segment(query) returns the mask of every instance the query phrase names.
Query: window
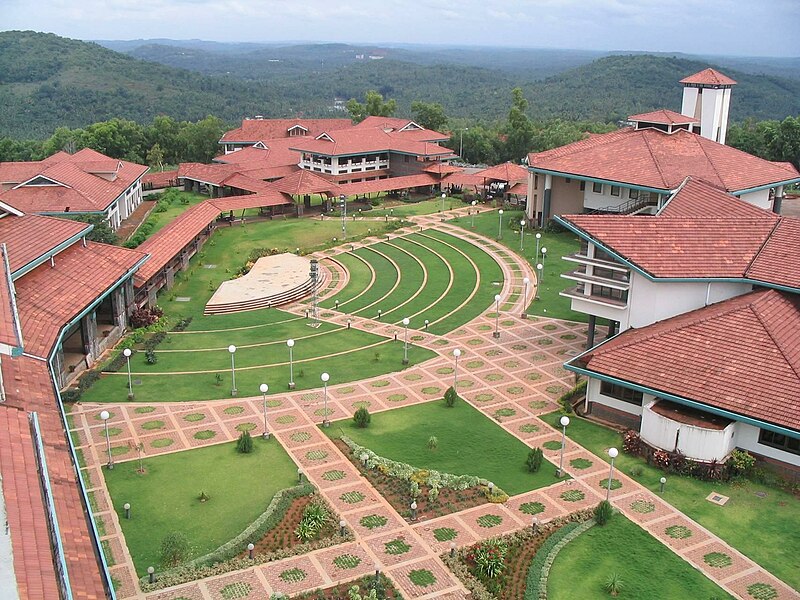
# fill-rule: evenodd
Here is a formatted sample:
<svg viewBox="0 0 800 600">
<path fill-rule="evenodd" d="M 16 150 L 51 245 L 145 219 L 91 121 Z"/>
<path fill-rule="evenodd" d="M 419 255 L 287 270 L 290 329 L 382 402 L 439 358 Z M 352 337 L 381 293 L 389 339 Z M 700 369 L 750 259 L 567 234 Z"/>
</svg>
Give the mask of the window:
<svg viewBox="0 0 800 600">
<path fill-rule="evenodd" d="M 585 191 L 586 186 L 586 182 L 585 181 L 581 181 L 580 184 L 580 191 Z"/>
<path fill-rule="evenodd" d="M 404 155 L 404 162 L 408 163 L 409 161 L 410 163 L 410 157 L 408 155 Z"/>
<path fill-rule="evenodd" d="M 786 436 L 785 435 L 762 429 L 761 428 L 759 435 L 759 443 L 768 446 L 790 453 L 800 455 L 800 439 Z"/>
<path fill-rule="evenodd" d="M 565 183 L 567 184 L 571 183 L 571 178 L 565 178 Z"/>
<path fill-rule="evenodd" d="M 602 380 L 600 388 L 600 393 L 603 395 L 618 399 L 622 401 L 641 406 L 643 401 L 643 393 L 627 388 L 617 384 L 613 384 Z"/>
<path fill-rule="evenodd" d="M 635 200 L 639 199 L 639 190 L 634 189 L 630 189 L 629 192 L 629 198 Z"/>
<path fill-rule="evenodd" d="M 612 185 L 610 189 L 610 192 L 612 196 L 620 196 L 621 191 L 619 186 Z"/>
<path fill-rule="evenodd" d="M 592 189 L 593 193 L 603 194 L 603 184 L 598 182 L 594 182 L 593 185 Z"/>
<path fill-rule="evenodd" d="M 608 279 L 623 282 L 628 282 L 628 276 L 626 272 L 619 271 L 611 269 L 600 267 L 595 266 L 593 269 L 593 275 L 600 278 Z"/>
<path fill-rule="evenodd" d="M 627 290 L 623 290 L 592 284 L 590 296 L 602 298 L 607 298 L 623 302 L 627 302 L 628 292 Z"/>
<path fill-rule="evenodd" d="M 594 246 L 594 258 L 598 260 L 609 262 L 617 262 L 617 259 L 610 254 L 606 252 L 598 246 Z"/>
</svg>

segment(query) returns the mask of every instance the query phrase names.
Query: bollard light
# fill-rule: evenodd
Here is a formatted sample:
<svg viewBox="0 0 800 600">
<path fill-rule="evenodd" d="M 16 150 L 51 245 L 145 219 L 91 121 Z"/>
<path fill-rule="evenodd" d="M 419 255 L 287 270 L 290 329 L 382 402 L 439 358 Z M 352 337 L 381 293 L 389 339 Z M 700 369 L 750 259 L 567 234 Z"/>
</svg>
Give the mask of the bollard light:
<svg viewBox="0 0 800 600">
<path fill-rule="evenodd" d="M 450 545 L 450 557 L 453 558 L 455 557 L 455 552 L 456 546 L 455 542 L 451 542 Z"/>
<path fill-rule="evenodd" d="M 155 583 L 155 571 L 154 567 L 150 566 L 147 568 L 148 578 L 148 582 L 151 584 Z"/>
<path fill-rule="evenodd" d="M 412 501 L 410 506 L 411 510 L 411 521 L 415 521 L 417 517 L 417 505 L 416 500 Z"/>
<path fill-rule="evenodd" d="M 125 503 L 123 506 L 124 511 L 125 519 L 130 520 L 131 516 L 131 507 L 130 503 Z"/>
<path fill-rule="evenodd" d="M 298 468 L 297 471 L 298 478 L 298 482 L 302 484 L 303 480 L 303 472 L 302 468 Z"/>
<path fill-rule="evenodd" d="M 665 485 L 667 480 L 665 476 L 664 478 L 663 475 L 660 479 L 660 493 L 663 494 L 664 492 Z"/>
<path fill-rule="evenodd" d="M 247 548 L 250 561 L 254 559 L 254 549 L 255 547 L 253 543 L 248 543 Z"/>
<path fill-rule="evenodd" d="M 339 530 L 340 536 L 345 536 L 346 530 L 346 523 L 344 519 L 339 520 Z"/>
</svg>

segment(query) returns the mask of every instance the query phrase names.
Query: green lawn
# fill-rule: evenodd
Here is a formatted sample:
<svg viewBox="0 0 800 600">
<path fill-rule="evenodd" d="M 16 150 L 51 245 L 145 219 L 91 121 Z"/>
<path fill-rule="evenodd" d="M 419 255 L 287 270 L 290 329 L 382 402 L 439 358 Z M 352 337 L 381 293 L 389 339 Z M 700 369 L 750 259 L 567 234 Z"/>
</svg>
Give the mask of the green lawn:
<svg viewBox="0 0 800 600">
<path fill-rule="evenodd" d="M 559 274 L 575 270 L 575 264 L 564 260 L 563 256 L 575 253 L 580 247 L 579 238 L 570 232 L 550 233 L 542 231 L 539 247 L 547 247 L 547 252 L 543 270 L 543 283 L 539 291 L 539 299 L 531 302 L 528 310 L 529 314 L 582 322 L 587 322 L 587 315 L 570 310 L 570 299 L 559 296 L 560 292 L 572 286 L 569 281 L 561 278 Z M 541 259 L 536 257 L 536 230 L 525 228 L 524 249 L 520 251 L 519 221 L 523 216 L 522 211 L 506 210 L 502 216 L 502 238 L 498 241 L 515 253 L 524 257 L 534 267 Z M 474 219 L 474 230 L 471 225 L 473 218 L 468 215 L 448 221 L 470 231 L 474 231 L 497 241 L 500 224 L 500 217 L 497 211 L 482 210 Z"/>
<path fill-rule="evenodd" d="M 595 526 L 565 546 L 558 555 L 551 568 L 547 585 L 548 598 L 554 600 L 604 600 L 610 597 L 602 586 L 609 573 L 616 572 L 625 584 L 618 597 L 622 599 L 689 599 L 693 600 L 731 598 L 726 592 L 639 527 L 619 513 L 606 526 Z"/>
<path fill-rule="evenodd" d="M 426 468 L 459 475 L 476 475 L 494 482 L 511 496 L 555 483 L 554 467 L 545 461 L 539 472 L 533 474 L 526 472 L 525 463 L 529 448 L 464 401 L 458 401 L 453 408 L 447 408 L 442 400 L 373 414 L 369 428 L 357 429 L 351 419 L 334 422 L 325 432 L 335 438 L 343 434 L 380 455 L 395 460 L 405 462 L 419 468 Z M 432 435 L 438 438 L 437 450 L 428 450 L 427 441 Z"/>
<path fill-rule="evenodd" d="M 708 482 L 689 477 L 670 474 L 662 498 L 796 589 L 800 589 L 800 535 L 789 527 L 800 522 L 800 499 L 787 492 L 750 481 L 734 482 Z M 571 417 L 571 422 L 567 429 L 568 436 L 602 458 L 608 460 L 606 450 L 610 447 L 622 448 L 622 437 L 619 432 L 578 417 Z M 614 464 L 630 476 L 633 468 L 642 468 L 642 474 L 633 478 L 658 493 L 662 471 L 645 463 L 644 459 L 620 453 Z M 713 491 L 731 497 L 726 506 L 719 506 L 704 499 Z M 551 413 L 543 418 L 552 425 L 560 417 L 559 413 Z"/>
<path fill-rule="evenodd" d="M 396 217 L 404 217 L 416 215 L 426 215 L 441 212 L 442 201 L 440 196 L 431 199 L 413 203 L 393 204 L 388 207 L 383 206 L 371 212 L 384 215 L 391 209 L 391 214 Z M 447 197 L 445 200 L 445 211 L 446 211 L 464 206 L 462 202 L 456 198 Z"/>
<path fill-rule="evenodd" d="M 171 203 L 165 212 L 152 211 L 146 221 L 154 224 L 153 228 L 148 236 L 150 237 L 171 222 L 178 216 L 194 205 L 209 199 L 207 196 L 192 192 L 176 191 L 176 200 Z"/>
<path fill-rule="evenodd" d="M 296 483 L 296 466 L 277 441 L 254 439 L 254 451 L 251 455 L 237 453 L 233 442 L 194 450 L 180 452 L 144 460 L 146 474 L 137 474 L 138 461 L 118 463 L 112 471 L 103 470 L 115 509 L 118 513 L 127 545 L 139 575 L 144 575 L 148 566 L 159 568 L 159 551 L 162 538 L 172 531 L 184 533 L 192 547 L 192 559 L 208 553 L 239 534 L 265 510 L 275 493 Z M 132 518 L 125 520 L 123 506 L 126 502 L 131 504 Z M 203 504 L 197 498 L 204 491 L 211 499 Z"/>
</svg>

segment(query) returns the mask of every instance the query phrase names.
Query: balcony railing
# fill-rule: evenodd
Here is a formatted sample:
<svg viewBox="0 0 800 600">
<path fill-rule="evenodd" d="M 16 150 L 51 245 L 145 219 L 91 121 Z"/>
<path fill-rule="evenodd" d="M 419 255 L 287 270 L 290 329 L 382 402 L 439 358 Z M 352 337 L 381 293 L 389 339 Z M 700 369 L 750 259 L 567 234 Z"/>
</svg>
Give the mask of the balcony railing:
<svg viewBox="0 0 800 600">
<path fill-rule="evenodd" d="M 626 280 L 605 277 L 587 274 L 584 270 L 577 269 L 563 274 L 560 277 L 581 283 L 594 284 L 621 290 L 630 290 L 630 282 Z"/>
<path fill-rule="evenodd" d="M 559 295 L 572 299 L 585 301 L 600 304 L 611 308 L 623 310 L 627 308 L 627 299 L 624 300 L 597 294 L 585 294 L 583 290 L 578 286 L 561 291 Z"/>
</svg>

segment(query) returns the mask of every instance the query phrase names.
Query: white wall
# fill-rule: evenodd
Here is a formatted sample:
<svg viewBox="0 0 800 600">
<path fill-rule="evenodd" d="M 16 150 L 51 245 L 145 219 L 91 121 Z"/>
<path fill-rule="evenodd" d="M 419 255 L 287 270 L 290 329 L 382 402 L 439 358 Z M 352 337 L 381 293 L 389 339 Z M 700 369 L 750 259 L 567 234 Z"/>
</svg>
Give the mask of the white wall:
<svg viewBox="0 0 800 600">
<path fill-rule="evenodd" d="M 627 321 L 620 323 L 621 331 L 630 327 L 639 328 L 683 313 L 751 291 L 753 285 L 742 283 L 714 282 L 654 282 L 637 273 L 632 271 L 628 302 Z"/>
<path fill-rule="evenodd" d="M 767 210 L 772 210 L 772 204 L 769 193 L 771 191 L 768 189 L 761 190 L 738 196 L 741 199 L 751 204 Z"/>
<path fill-rule="evenodd" d="M 595 402 L 623 412 L 635 415 L 642 415 L 642 406 L 640 406 L 619 400 L 615 398 L 604 395 L 600 393 L 600 387 L 601 383 L 599 379 L 589 377 L 587 384 L 586 402 Z M 643 405 L 654 398 L 653 397 L 646 394 L 644 394 Z"/>
<path fill-rule="evenodd" d="M 691 87 L 685 86 L 683 92 L 681 114 L 694 117 L 699 119 L 698 102 L 698 93 L 699 89 L 695 87 Z"/>
<path fill-rule="evenodd" d="M 653 446 L 669 451 L 676 450 L 675 442 L 677 435 L 678 441 L 677 450 L 687 457 L 696 460 L 708 462 L 715 460 L 722 462 L 735 447 L 734 438 L 735 424 L 732 423 L 722 430 L 703 428 L 676 421 L 652 411 L 653 402 L 648 402 L 643 409 L 640 433 L 643 440 Z"/>
<path fill-rule="evenodd" d="M 759 428 L 742 422 L 736 422 L 736 434 L 734 438 L 735 445 L 741 448 L 763 456 L 787 463 L 796 466 L 800 466 L 800 456 L 758 443 L 759 433 Z"/>
</svg>

